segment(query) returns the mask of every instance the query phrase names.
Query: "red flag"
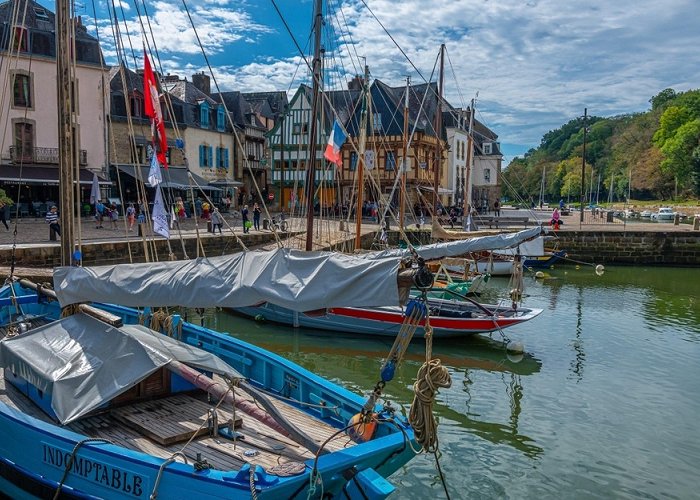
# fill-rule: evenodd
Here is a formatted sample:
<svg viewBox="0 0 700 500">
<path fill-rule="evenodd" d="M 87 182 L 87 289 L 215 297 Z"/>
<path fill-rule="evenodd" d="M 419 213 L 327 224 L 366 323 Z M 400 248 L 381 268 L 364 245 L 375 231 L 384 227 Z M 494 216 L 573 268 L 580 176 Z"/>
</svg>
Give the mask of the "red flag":
<svg viewBox="0 0 700 500">
<path fill-rule="evenodd" d="M 151 118 L 152 132 L 157 151 L 157 158 L 160 163 L 167 168 L 167 161 L 166 157 L 167 147 L 167 140 L 165 132 L 165 127 L 161 110 L 158 91 L 155 78 L 148 57 L 144 49 L 144 76 L 143 85 L 144 89 L 145 115 Z"/>
</svg>

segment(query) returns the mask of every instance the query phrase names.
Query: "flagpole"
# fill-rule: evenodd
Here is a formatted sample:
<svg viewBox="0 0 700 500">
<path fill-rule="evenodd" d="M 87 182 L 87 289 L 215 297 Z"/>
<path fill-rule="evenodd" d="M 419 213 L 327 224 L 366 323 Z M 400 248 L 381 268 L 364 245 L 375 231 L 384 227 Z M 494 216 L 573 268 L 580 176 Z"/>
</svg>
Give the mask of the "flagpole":
<svg viewBox="0 0 700 500">
<path fill-rule="evenodd" d="M 364 157 L 365 153 L 367 129 L 368 85 L 369 73 L 368 66 L 365 64 L 365 72 L 363 86 L 363 104 L 361 114 L 360 134 L 359 141 L 357 176 L 358 180 L 356 218 L 356 232 L 354 249 L 358 251 L 361 247 L 361 241 L 362 209 L 364 185 Z"/>
</svg>

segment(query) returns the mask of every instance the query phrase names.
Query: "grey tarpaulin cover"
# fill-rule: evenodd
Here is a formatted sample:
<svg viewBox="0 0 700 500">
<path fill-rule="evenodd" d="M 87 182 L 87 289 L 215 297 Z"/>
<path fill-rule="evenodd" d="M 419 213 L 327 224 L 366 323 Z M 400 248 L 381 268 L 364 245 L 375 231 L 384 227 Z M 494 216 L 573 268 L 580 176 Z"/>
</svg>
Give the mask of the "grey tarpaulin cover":
<svg viewBox="0 0 700 500">
<path fill-rule="evenodd" d="M 190 260 L 88 267 L 59 267 L 54 270 L 54 287 L 61 306 L 90 301 L 112 303 L 133 307 L 155 306 L 220 307 L 242 307 L 268 302 L 297 311 L 306 311 L 329 307 L 353 307 L 396 305 L 400 303 L 397 279 L 401 259 L 410 256 L 409 250 L 403 249 L 352 255 L 335 252 L 308 252 L 283 248 L 270 251 L 249 251 L 223 256 Z M 417 253 L 427 259 L 461 255 L 470 252 L 511 247 L 542 233 L 540 227 L 517 232 L 417 247 Z"/>
<path fill-rule="evenodd" d="M 6 339 L 0 342 L 0 366 L 11 369 L 14 374 L 23 378 L 41 390 L 52 395 L 52 407 L 59 421 L 64 424 L 71 422 L 127 390 L 173 359 L 197 368 L 204 369 L 234 378 L 243 378 L 238 372 L 213 354 L 156 333 L 143 326 L 128 326 L 116 328 L 86 315 L 76 314 L 38 328 L 16 337 Z"/>
</svg>

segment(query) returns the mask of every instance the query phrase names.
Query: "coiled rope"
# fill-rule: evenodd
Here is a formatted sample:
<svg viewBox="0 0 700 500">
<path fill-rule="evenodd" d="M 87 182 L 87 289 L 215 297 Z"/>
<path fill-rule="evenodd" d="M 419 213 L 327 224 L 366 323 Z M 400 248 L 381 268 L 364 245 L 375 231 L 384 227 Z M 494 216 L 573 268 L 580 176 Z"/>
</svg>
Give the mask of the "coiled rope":
<svg viewBox="0 0 700 500">
<path fill-rule="evenodd" d="M 413 386 L 414 392 L 414 397 L 409 414 L 409 421 L 414 430 L 416 440 L 426 452 L 436 453 L 438 449 L 437 422 L 433 414 L 433 407 L 438 388 L 450 387 L 452 382 L 450 374 L 446 367 L 441 364 L 441 360 L 432 357 L 432 348 L 433 330 L 429 323 L 429 317 L 427 315 L 425 329 L 426 351 L 426 360 L 417 373 L 417 379 Z"/>
</svg>

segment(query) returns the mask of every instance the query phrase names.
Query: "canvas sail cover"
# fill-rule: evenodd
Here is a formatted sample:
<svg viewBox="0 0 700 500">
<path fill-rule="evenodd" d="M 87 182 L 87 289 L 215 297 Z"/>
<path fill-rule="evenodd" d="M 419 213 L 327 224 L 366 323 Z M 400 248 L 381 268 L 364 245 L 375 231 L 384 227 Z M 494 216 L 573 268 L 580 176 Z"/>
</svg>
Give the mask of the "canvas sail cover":
<svg viewBox="0 0 700 500">
<path fill-rule="evenodd" d="M 88 267 L 59 267 L 54 270 L 54 287 L 61 306 L 84 302 L 114 303 L 131 307 L 158 306 L 213 307 L 243 307 L 268 302 L 297 311 L 307 311 L 329 307 L 363 307 L 401 304 L 397 276 L 403 259 L 411 257 L 410 249 L 397 249 L 371 253 L 351 255 L 334 252 L 308 252 L 283 248 L 270 251 L 248 251 L 230 255 L 190 260 Z M 423 246 L 416 249 L 417 253 L 427 260 L 479 251 L 513 247 L 540 234 L 542 229 L 537 227 L 518 232 Z"/>
<path fill-rule="evenodd" d="M 156 333 L 143 326 L 132 326 L 116 328 L 84 314 L 76 314 L 43 326 L 13 338 L 7 338 L 0 343 L 0 367 L 11 369 L 14 374 L 21 377 L 42 391 L 52 396 L 51 405 L 59 421 L 66 424 L 82 416 L 122 393 L 174 359 L 197 368 L 204 369 L 234 378 L 243 378 L 235 370 L 213 354 Z"/>
</svg>

